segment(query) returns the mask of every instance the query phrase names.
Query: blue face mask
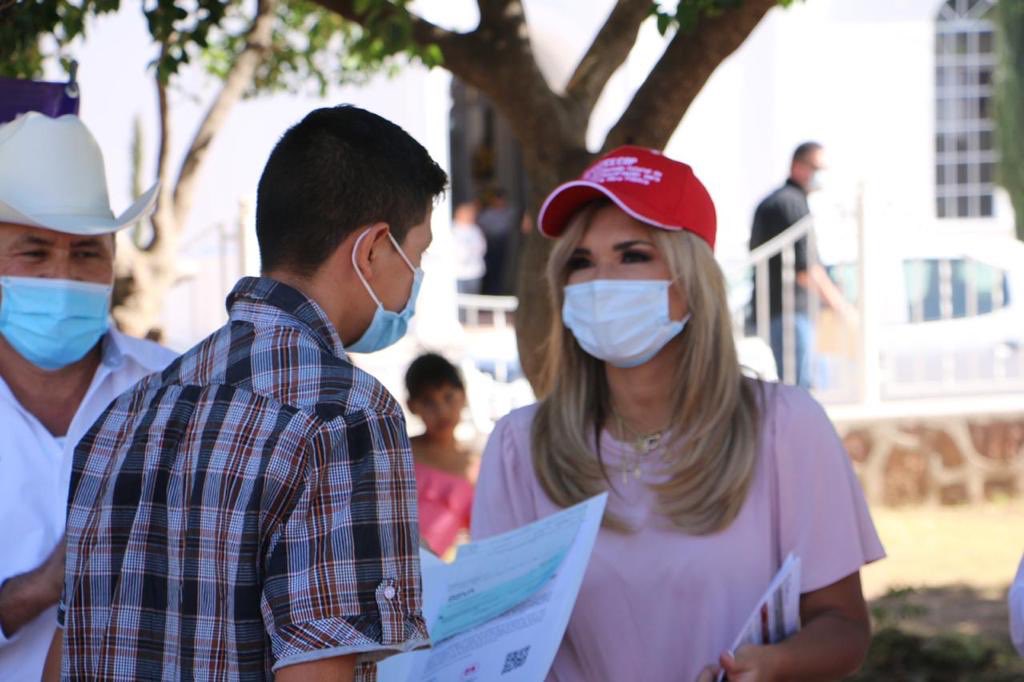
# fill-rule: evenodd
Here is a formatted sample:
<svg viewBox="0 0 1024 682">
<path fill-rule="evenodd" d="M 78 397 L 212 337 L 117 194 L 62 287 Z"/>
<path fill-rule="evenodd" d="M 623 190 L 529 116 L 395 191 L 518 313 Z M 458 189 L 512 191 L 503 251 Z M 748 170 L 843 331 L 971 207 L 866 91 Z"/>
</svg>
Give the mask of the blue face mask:
<svg viewBox="0 0 1024 682">
<path fill-rule="evenodd" d="M 409 298 L 401 312 L 388 311 L 368 283 L 357 266 L 355 258 L 360 242 L 370 232 L 366 232 L 358 238 L 353 251 L 352 259 L 356 272 L 370 296 L 378 306 L 370 325 L 361 337 L 346 349 L 353 352 L 364 353 L 374 352 L 388 347 L 400 340 L 407 332 L 409 322 L 415 313 L 415 306 L 423 278 L 423 271 L 413 265 L 394 238 L 389 233 L 389 237 L 399 254 L 414 274 L 413 282 Z"/>
<path fill-rule="evenodd" d="M 11 346 L 23 357 L 44 370 L 56 370 L 78 361 L 92 349 L 109 328 L 109 311 L 112 286 L 67 280 L 24 277 L 0 277 L 1 296 L 0 301 L 0 332 Z"/>
</svg>

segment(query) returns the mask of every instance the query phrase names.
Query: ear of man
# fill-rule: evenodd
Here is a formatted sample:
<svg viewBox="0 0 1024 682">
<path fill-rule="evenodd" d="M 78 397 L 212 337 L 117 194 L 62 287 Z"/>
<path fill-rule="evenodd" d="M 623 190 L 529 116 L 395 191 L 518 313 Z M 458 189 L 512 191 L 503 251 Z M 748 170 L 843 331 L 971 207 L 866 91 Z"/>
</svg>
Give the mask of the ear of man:
<svg viewBox="0 0 1024 682">
<path fill-rule="evenodd" d="M 376 276 L 380 275 L 379 264 L 385 249 L 393 248 L 390 244 L 390 226 L 384 222 L 377 222 L 360 229 L 353 235 L 355 242 L 355 252 L 354 256 L 355 266 L 365 279 L 372 284 Z M 365 237 L 360 238 L 365 233 Z"/>
</svg>

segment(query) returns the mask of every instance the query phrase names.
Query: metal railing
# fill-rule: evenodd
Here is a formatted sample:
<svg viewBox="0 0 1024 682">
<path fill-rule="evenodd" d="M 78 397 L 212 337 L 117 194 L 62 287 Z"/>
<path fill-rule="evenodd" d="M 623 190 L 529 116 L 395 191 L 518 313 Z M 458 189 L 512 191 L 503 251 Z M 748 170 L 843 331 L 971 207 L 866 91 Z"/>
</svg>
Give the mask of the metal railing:
<svg viewBox="0 0 1024 682">
<path fill-rule="evenodd" d="M 519 369 L 517 358 L 509 356 L 509 352 L 503 349 L 510 345 L 514 346 L 514 316 L 518 306 L 518 299 L 513 296 L 498 296 L 467 294 L 457 294 L 459 318 L 471 340 L 470 345 L 496 352 L 483 352 L 477 359 L 477 363 L 486 371 L 490 371 L 498 383 L 506 383 L 518 373 Z"/>
<path fill-rule="evenodd" d="M 799 242 L 806 239 L 806 269 L 817 265 L 816 257 L 817 251 L 812 217 L 808 215 L 778 235 L 752 250 L 739 266 L 741 270 L 752 270 L 754 285 L 751 310 L 743 308 L 733 312 L 734 323 L 741 334 L 748 330 L 748 315 L 753 318 L 755 335 L 768 345 L 772 347 L 771 280 L 771 258 L 781 258 L 780 271 L 781 293 L 781 346 L 782 366 L 777 368 L 781 379 L 787 383 L 797 383 L 796 299 L 797 275 L 796 265 Z M 812 324 L 816 322 L 820 305 L 817 293 L 812 287 L 807 287 L 808 313 Z"/>
<path fill-rule="evenodd" d="M 457 294 L 460 321 L 469 326 L 474 327 L 484 324 L 500 328 L 510 327 L 510 321 L 518 307 L 518 299 L 513 296 L 497 296 L 473 294 Z"/>
</svg>

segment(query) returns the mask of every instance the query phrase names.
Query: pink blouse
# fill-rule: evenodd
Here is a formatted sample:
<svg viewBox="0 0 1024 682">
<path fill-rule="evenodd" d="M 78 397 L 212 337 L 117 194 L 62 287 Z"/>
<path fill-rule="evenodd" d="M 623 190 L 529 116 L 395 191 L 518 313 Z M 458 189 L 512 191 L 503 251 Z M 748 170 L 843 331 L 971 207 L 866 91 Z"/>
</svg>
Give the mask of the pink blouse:
<svg viewBox="0 0 1024 682">
<path fill-rule="evenodd" d="M 474 486 L 467 479 L 418 462 L 414 463 L 417 491 L 418 513 L 421 536 L 433 552 L 442 556 L 452 547 L 460 531 L 469 530 L 474 491 Z"/>
<path fill-rule="evenodd" d="M 658 480 L 659 450 L 643 455 L 639 479 L 631 477 L 624 484 L 621 472 L 624 457 L 631 464 L 630 447 L 604 434 L 601 447 L 613 485 L 607 509 L 641 529 L 631 535 L 601 528 L 571 619 L 547 680 L 562 682 L 593 682 L 630 680 L 692 682 L 705 665 L 717 663 L 719 654 L 729 647 L 777 569 L 777 558 L 792 552 L 802 559 L 802 593 L 810 592 L 830 585 L 885 556 L 848 456 L 824 410 L 805 390 L 793 387 L 758 383 L 765 391 L 758 465 L 747 499 L 735 521 L 723 531 L 710 536 L 692 536 L 676 530 L 654 511 L 654 494 L 644 483 Z M 498 423 L 484 452 L 473 516 L 473 538 L 480 539 L 526 524 L 558 510 L 539 486 L 531 462 L 530 431 L 536 405 L 515 411 Z"/>
</svg>

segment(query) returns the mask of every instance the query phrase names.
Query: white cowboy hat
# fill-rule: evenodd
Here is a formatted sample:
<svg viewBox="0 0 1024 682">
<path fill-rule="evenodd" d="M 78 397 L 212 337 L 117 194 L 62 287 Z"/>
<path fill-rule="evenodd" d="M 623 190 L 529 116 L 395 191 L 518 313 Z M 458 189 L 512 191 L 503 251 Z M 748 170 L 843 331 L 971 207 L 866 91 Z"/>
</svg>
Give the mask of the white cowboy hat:
<svg viewBox="0 0 1024 682">
<path fill-rule="evenodd" d="M 126 210 L 115 218 L 110 206 L 101 150 L 90 132 L 77 116 L 69 115 L 53 118 L 31 111 L 0 127 L 0 221 L 48 229 L 77 235 L 97 235 L 115 232 L 137 221 L 151 210 L 156 200 L 158 185 L 151 187 Z"/>
</svg>

